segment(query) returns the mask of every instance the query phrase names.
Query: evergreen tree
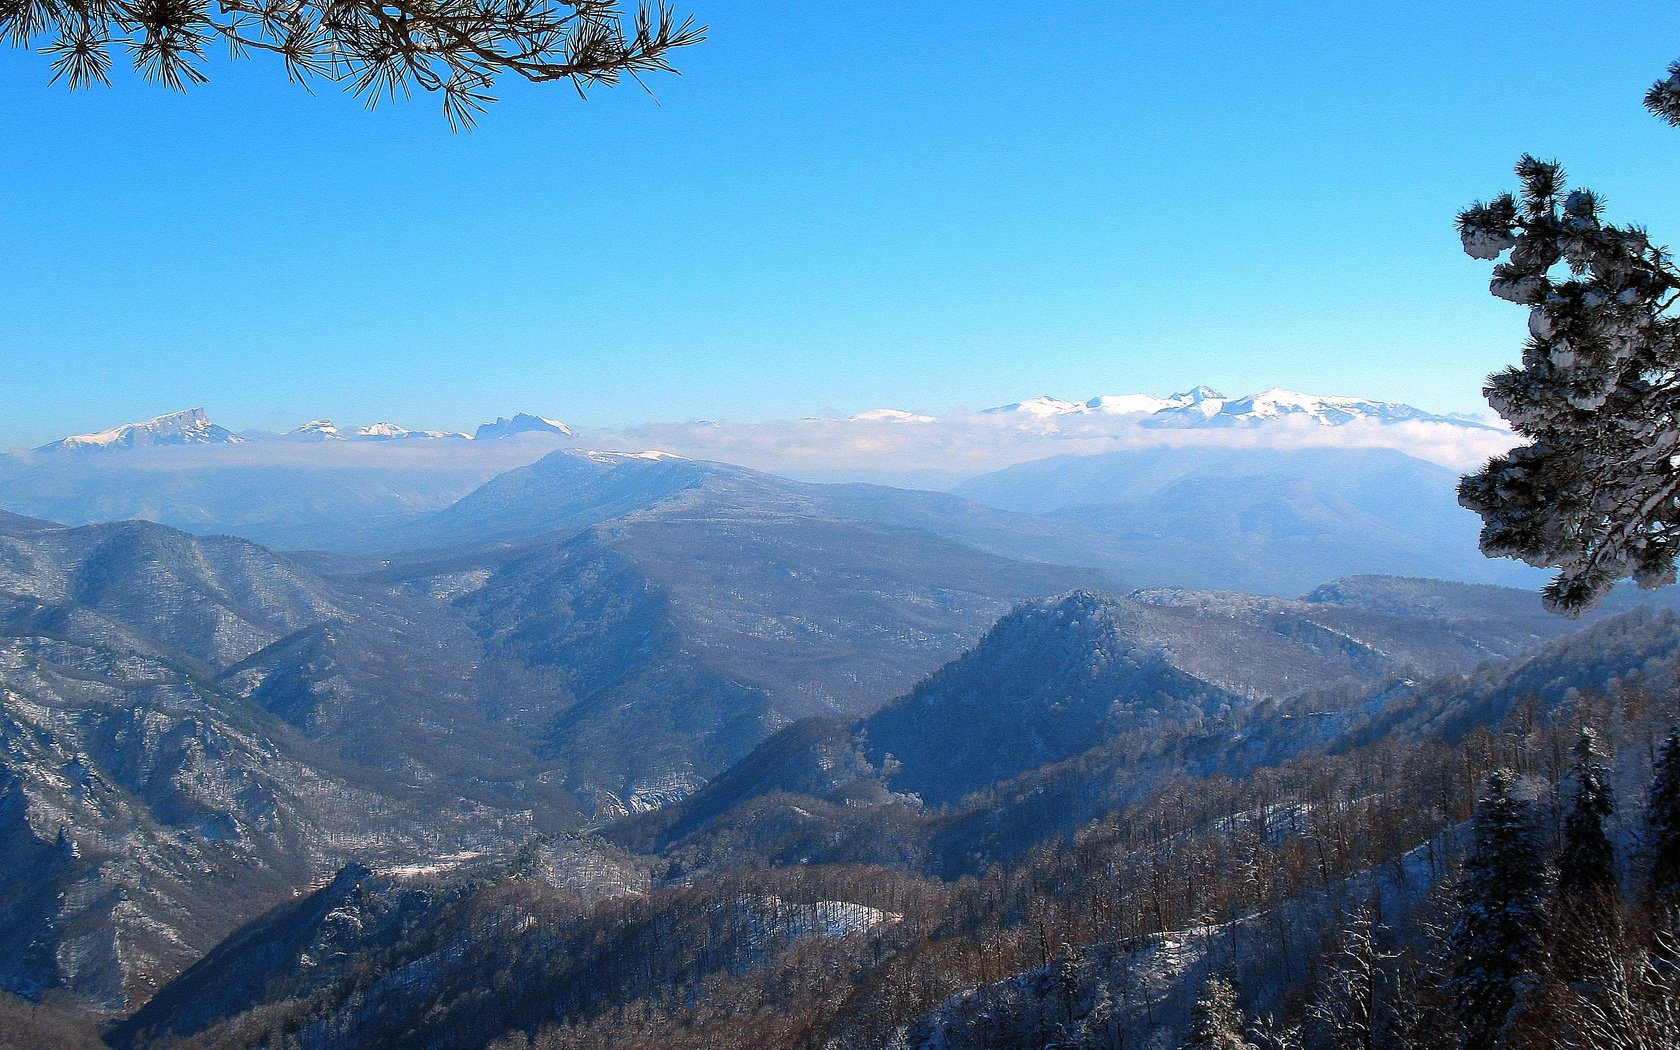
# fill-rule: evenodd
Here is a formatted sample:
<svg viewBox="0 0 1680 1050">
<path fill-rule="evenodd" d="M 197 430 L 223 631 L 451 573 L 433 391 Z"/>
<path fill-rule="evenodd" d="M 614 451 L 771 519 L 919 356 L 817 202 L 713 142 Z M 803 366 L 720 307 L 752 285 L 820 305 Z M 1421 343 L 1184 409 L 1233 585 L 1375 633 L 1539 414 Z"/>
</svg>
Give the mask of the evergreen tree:
<svg viewBox="0 0 1680 1050">
<path fill-rule="evenodd" d="M 1680 923 L 1680 733 L 1671 732 L 1661 747 L 1655 763 L 1653 779 L 1645 814 L 1644 846 L 1646 859 L 1646 893 L 1664 927 L 1672 933 Z"/>
<path fill-rule="evenodd" d="M 1514 773 L 1501 769 L 1489 776 L 1486 795 L 1479 801 L 1473 822 L 1473 840 L 1462 869 L 1458 919 L 1449 934 L 1451 977 L 1447 985 L 1455 1013 L 1464 1028 L 1464 1050 L 1504 1050 L 1514 1045 L 1510 1039 L 1510 1027 L 1535 980 L 1535 971 L 1543 956 L 1543 868 L 1534 842 L 1529 803 L 1512 795 Z"/>
<path fill-rule="evenodd" d="M 1564 824 L 1555 895 L 1556 933 L 1554 954 L 1559 978 L 1572 984 L 1605 976 L 1621 934 L 1618 908 L 1620 889 L 1615 866 L 1615 850 L 1605 829 L 1605 821 L 1614 814 L 1615 803 L 1592 729 L 1583 729 L 1577 742 L 1572 777 L 1576 788 Z"/>
<path fill-rule="evenodd" d="M 1460 483 L 1460 501 L 1483 516 L 1481 548 L 1489 557 L 1512 557 L 1560 571 L 1544 591 L 1548 608 L 1573 615 L 1595 605 L 1615 582 L 1629 575 L 1644 588 L 1673 583 L 1680 546 L 1680 460 L 1680 268 L 1638 225 L 1614 226 L 1601 220 L 1602 203 L 1589 189 L 1567 190 L 1561 165 L 1525 155 L 1515 167 L 1522 191 L 1472 205 L 1459 215 L 1458 226 L 1465 253 L 1488 262 L 1510 254 L 1492 270 L 1491 294 L 1527 308 L 1529 334 L 1520 365 L 1491 376 L 1484 391 L 1489 404 L 1530 442 L 1498 457 Z M 1679 62 L 1644 97 L 1648 110 L 1673 125 L 1680 126 L 1680 67 Z"/>
<path fill-rule="evenodd" d="M 1237 1003 L 1235 989 L 1229 981 L 1214 975 L 1205 982 L 1195 1004 L 1186 1050 L 1254 1050 L 1243 1036 L 1243 1015 Z"/>
</svg>

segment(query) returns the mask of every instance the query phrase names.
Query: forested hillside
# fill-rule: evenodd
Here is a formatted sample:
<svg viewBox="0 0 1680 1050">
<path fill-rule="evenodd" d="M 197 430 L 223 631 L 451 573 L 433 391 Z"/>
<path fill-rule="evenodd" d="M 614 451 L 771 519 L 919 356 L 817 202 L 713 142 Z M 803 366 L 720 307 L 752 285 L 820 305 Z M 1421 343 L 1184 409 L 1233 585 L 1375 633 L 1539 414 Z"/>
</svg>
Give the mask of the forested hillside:
<svg viewBox="0 0 1680 1050">
<path fill-rule="evenodd" d="M 831 739 L 832 723 L 818 723 L 723 775 L 742 800 L 649 857 L 648 879 L 591 899 L 546 868 L 487 866 L 442 881 L 345 871 L 318 905 L 262 920 L 117 1031 L 121 1045 L 256 1046 L 413 1045 L 422 1046 L 1179 1046 L 1214 1013 L 1257 1047 L 1452 1046 L 1498 1002 L 1466 991 L 1479 897 L 1488 887 L 1495 827 L 1534 858 L 1524 866 L 1533 910 L 1532 950 L 1511 962 L 1509 1022 L 1532 1034 L 1527 1045 L 1626 1045 L 1582 1041 L 1598 1006 L 1664 1033 L 1663 970 L 1644 975 L 1664 889 L 1664 779 L 1680 771 L 1680 746 L 1667 741 L 1680 619 L 1638 611 L 1470 674 L 1311 694 L 1241 716 L 1222 711 L 1113 736 L 1112 750 L 1044 767 L 947 807 L 889 791 L 791 795 L 767 771 L 803 769 L 799 748 Z M 1618 882 L 1583 911 L 1575 868 L 1592 829 L 1580 813 L 1597 813 Z M 986 839 L 969 824 L 1002 821 L 1032 841 L 952 880 L 953 854 Z M 1615 916 L 1615 937 L 1579 963 L 1565 963 L 1563 932 L 1589 914 Z M 591 839 L 569 848 L 572 871 L 624 870 L 611 846 Z M 1084 813 L 1066 832 L 1033 809 L 1033 797 L 1078 809 L 1070 780 L 1087 793 Z M 1096 786 L 1131 767 L 1136 779 L 1113 795 Z M 1622 800 L 1612 811 L 1580 801 L 1587 789 Z M 274 955 L 267 944 L 332 944 Z"/>
</svg>

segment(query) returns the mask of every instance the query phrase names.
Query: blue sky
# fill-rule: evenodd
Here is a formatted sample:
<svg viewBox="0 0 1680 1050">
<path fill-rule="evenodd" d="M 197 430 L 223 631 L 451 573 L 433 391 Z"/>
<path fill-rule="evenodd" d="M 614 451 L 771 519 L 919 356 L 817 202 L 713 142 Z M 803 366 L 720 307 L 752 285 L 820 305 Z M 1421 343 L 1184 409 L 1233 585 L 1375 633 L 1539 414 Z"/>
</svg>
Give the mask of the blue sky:
<svg viewBox="0 0 1680 1050">
<path fill-rule="evenodd" d="M 658 102 L 631 86 L 578 99 L 565 86 L 506 86 L 475 134 L 451 135 L 431 97 L 368 110 L 327 83 L 308 96 L 267 61 L 211 64 L 212 82 L 182 97 L 123 77 L 114 89 L 67 94 L 35 54 L 0 50 L 0 362 L 9 381 L 0 447 L 25 445 L 197 404 L 232 427 L 286 428 L 313 416 L 456 428 L 523 408 L 594 426 L 698 418 L 760 420 L 888 406 L 927 411 L 995 404 L 1041 393 L 1069 397 L 1210 383 L 1234 394 L 1273 385 L 1408 401 L 1438 411 L 1478 410 L 1480 379 L 1518 353 L 1524 318 L 1485 293 L 1486 267 L 1459 254 L 1451 220 L 1462 205 L 1511 187 L 1510 166 L 1524 149 L 1557 158 L 1609 200 L 1613 219 L 1646 223 L 1659 241 L 1680 241 L 1680 136 L 1643 112 L 1638 97 L 1680 53 L 1680 9 L 1671 3 L 1206 4 L 921 2 L 895 5 L 689 0 L 712 38 L 678 58 L 685 76 L 653 80 Z"/>
</svg>

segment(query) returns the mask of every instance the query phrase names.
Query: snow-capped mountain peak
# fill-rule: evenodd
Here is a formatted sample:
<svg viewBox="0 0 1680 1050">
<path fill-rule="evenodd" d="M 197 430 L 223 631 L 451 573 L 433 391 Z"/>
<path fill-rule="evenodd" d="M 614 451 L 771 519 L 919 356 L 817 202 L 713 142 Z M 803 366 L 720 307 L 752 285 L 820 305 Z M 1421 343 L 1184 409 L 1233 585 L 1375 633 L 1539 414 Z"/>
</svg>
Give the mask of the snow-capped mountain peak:
<svg viewBox="0 0 1680 1050">
<path fill-rule="evenodd" d="M 567 424 L 550 418 L 526 413 L 519 413 L 512 417 L 500 417 L 494 422 L 479 426 L 474 436 L 478 440 L 495 440 L 528 433 L 542 433 L 571 436 L 573 431 Z"/>
<path fill-rule="evenodd" d="M 203 408 L 193 408 L 163 415 L 141 422 L 127 424 L 97 433 L 71 436 L 39 447 L 37 451 L 46 452 L 69 451 L 106 451 L 157 446 L 200 444 L 241 444 L 245 439 L 210 421 Z"/>
<path fill-rule="evenodd" d="M 390 422 L 382 422 L 356 427 L 347 431 L 328 419 L 315 419 L 282 436 L 282 440 L 298 442 L 356 441 L 380 441 L 456 438 L 465 439 L 466 435 L 441 431 L 412 430 Z"/>
<path fill-rule="evenodd" d="M 323 418 L 309 421 L 284 435 L 284 440 L 297 441 L 319 441 L 340 440 L 344 437 L 332 420 Z"/>
<path fill-rule="evenodd" d="M 381 422 L 357 428 L 355 436 L 373 439 L 397 439 L 418 436 L 428 436 L 421 432 L 412 431 L 393 423 L 385 422 Z"/>
<path fill-rule="evenodd" d="M 1199 385 L 1184 392 L 1164 397 L 1141 393 L 1102 395 L 1083 401 L 1069 401 L 1045 395 L 987 410 L 986 414 L 1020 415 L 1037 419 L 1049 419 L 1062 416 L 1088 415 L 1119 416 L 1146 416 L 1207 403 L 1223 403 L 1223 395 L 1209 387 Z"/>
<path fill-rule="evenodd" d="M 1198 385 L 1185 392 L 1173 395 L 1172 400 L 1192 404 L 1207 400 L 1222 401 L 1226 399 L 1224 394 L 1206 385 Z"/>
</svg>

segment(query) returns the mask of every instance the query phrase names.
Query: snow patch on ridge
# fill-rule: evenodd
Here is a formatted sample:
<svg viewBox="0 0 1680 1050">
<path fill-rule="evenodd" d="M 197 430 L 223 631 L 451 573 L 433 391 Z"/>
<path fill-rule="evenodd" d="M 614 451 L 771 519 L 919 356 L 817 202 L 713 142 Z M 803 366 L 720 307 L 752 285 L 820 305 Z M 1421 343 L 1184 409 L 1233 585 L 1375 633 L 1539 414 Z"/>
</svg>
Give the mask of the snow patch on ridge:
<svg viewBox="0 0 1680 1050">
<path fill-rule="evenodd" d="M 621 452 L 592 450 L 583 452 L 584 456 L 595 462 L 607 464 L 615 464 L 631 460 L 650 461 L 687 461 L 687 457 L 659 450 L 646 450 L 639 452 Z"/>
</svg>

